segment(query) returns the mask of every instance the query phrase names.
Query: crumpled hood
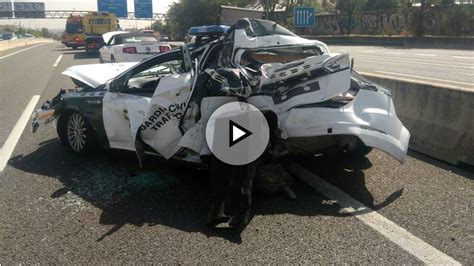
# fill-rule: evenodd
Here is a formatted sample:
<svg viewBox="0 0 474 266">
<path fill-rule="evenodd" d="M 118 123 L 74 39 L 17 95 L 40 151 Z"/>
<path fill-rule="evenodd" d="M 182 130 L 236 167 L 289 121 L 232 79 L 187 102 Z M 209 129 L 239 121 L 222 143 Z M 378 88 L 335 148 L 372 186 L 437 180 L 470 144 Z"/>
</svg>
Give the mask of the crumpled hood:
<svg viewBox="0 0 474 266">
<path fill-rule="evenodd" d="M 139 62 L 130 62 L 126 63 L 100 64 L 94 64 L 73 66 L 65 70 L 62 74 L 66 75 L 83 83 L 93 88 L 95 88 L 100 85 L 104 84 L 109 80 L 120 75 L 137 64 Z"/>
</svg>

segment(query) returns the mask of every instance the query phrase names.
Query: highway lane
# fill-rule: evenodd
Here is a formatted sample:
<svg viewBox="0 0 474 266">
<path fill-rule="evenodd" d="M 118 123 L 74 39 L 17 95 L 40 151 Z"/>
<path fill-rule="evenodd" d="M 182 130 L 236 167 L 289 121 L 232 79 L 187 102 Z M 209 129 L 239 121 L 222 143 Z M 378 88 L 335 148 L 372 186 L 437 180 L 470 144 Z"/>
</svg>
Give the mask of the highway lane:
<svg viewBox="0 0 474 266">
<path fill-rule="evenodd" d="M 61 70 L 53 66 L 61 54 L 70 53 L 70 50 L 64 50 L 63 46 L 57 43 L 40 45 L 0 60 L 0 104 L 2 112 L 0 114 L 0 147 L 2 146 L 25 108 L 34 95 L 41 95 L 51 82 L 51 77 L 56 74 L 60 73 Z M 13 53 L 24 49 L 12 51 Z M 89 62 L 96 62 L 95 58 L 94 60 Z"/>
<path fill-rule="evenodd" d="M 144 262 L 183 263 L 208 262 L 287 263 L 304 262 L 309 263 L 410 264 L 421 263 L 418 259 L 354 217 L 343 213 L 335 201 L 316 192 L 300 182 L 295 189 L 297 200 L 289 201 L 283 198 L 256 195 L 254 203 L 254 216 L 248 228 L 240 235 L 224 229 L 210 230 L 204 224 L 208 206 L 207 173 L 197 171 L 185 166 L 167 163 L 154 158 L 148 158 L 144 170 L 140 171 L 134 154 L 112 152 L 81 158 L 68 153 L 59 143 L 53 126 L 45 126 L 33 135 L 27 127 L 4 172 L 0 174 L 0 262 L 64 263 L 77 262 Z M 473 246 L 474 230 L 472 208 L 474 204 L 474 174 L 411 152 L 404 166 L 381 152 L 374 151 L 366 158 L 319 157 L 300 160 L 303 165 L 326 180 L 404 228 L 417 237 L 462 263 L 469 264 L 474 261 Z M 32 61 L 37 57 L 52 58 L 45 67 L 52 66 L 59 56 L 63 54 L 62 62 L 50 72 L 42 92 L 32 90 L 26 98 L 38 93 L 42 94 L 39 104 L 57 94 L 59 88 L 72 86 L 71 80 L 59 74 L 66 68 L 76 64 L 95 63 L 98 59 L 85 57 L 83 52 L 64 49 L 53 45 L 44 51 L 30 55 Z M 39 71 L 37 66 L 28 66 L 23 72 L 32 75 Z M 15 75 L 17 70 L 7 69 L 9 75 Z M 21 113 L 25 104 L 15 112 Z"/>
<path fill-rule="evenodd" d="M 370 73 L 394 78 L 398 78 L 414 80 L 430 83 L 464 88 L 474 90 L 474 51 L 470 50 L 434 49 L 384 47 L 376 46 L 338 46 L 330 45 L 329 47 L 332 52 L 348 52 L 355 60 L 355 69 L 362 72 Z"/>
</svg>

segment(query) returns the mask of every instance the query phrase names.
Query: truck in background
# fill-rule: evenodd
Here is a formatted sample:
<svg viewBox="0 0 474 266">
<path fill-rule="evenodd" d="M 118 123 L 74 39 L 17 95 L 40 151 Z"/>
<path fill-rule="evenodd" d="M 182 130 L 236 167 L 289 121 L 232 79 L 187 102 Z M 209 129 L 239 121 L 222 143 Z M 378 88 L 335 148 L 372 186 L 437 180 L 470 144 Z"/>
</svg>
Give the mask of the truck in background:
<svg viewBox="0 0 474 266">
<path fill-rule="evenodd" d="M 70 47 L 75 50 L 79 47 L 83 47 L 85 43 L 84 40 L 85 38 L 83 30 L 83 26 L 82 21 L 83 21 L 83 17 L 79 15 L 71 15 L 67 18 L 66 23 L 66 28 L 61 37 L 62 42 L 66 47 Z"/>
<path fill-rule="evenodd" d="M 115 15 L 105 12 L 92 12 L 85 15 L 83 19 L 83 24 L 85 35 L 85 45 L 86 53 L 90 54 L 94 52 L 98 52 L 101 47 L 105 44 L 101 35 L 108 32 L 116 31 L 118 28 L 118 24 Z"/>
<path fill-rule="evenodd" d="M 117 30 L 118 23 L 115 15 L 107 12 L 89 12 L 83 16 L 79 15 L 71 15 L 66 22 L 66 29 L 62 36 L 62 42 L 66 47 L 70 47 L 77 50 L 80 47 L 85 47 L 86 53 L 89 54 L 96 52 L 105 44 L 102 38 L 102 34 Z"/>
</svg>

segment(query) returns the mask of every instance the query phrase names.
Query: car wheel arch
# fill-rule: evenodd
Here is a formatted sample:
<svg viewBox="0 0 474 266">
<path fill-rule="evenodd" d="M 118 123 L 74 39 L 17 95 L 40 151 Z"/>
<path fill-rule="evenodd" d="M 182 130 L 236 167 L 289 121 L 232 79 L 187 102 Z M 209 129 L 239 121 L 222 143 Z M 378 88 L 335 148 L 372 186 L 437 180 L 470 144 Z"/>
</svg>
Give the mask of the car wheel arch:
<svg viewBox="0 0 474 266">
<path fill-rule="evenodd" d="M 84 118 L 85 122 L 89 124 L 92 130 L 93 135 L 97 138 L 97 130 L 94 126 L 89 120 L 88 117 L 75 108 L 66 108 L 61 114 L 58 118 L 57 127 L 57 133 L 60 139 L 63 144 L 66 144 L 65 140 L 64 131 L 64 126 L 66 126 L 67 121 L 66 119 L 70 117 L 72 114 L 76 113 L 80 115 Z"/>
</svg>

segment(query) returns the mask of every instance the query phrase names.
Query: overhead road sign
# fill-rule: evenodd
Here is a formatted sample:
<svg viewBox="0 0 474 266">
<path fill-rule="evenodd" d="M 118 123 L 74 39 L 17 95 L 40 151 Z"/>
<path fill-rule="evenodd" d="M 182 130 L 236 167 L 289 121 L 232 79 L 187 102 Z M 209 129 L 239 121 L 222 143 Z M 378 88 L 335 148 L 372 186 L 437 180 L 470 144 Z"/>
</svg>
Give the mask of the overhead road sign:
<svg viewBox="0 0 474 266">
<path fill-rule="evenodd" d="M 30 18 L 49 19 L 62 19 L 67 18 L 71 15 L 80 15 L 82 16 L 91 12 L 91 11 L 69 10 L 48 10 L 43 13 L 45 13 L 45 17 L 32 17 Z M 151 18 L 136 18 L 133 12 L 128 12 L 128 16 L 124 19 L 135 20 L 149 20 L 164 21 L 168 20 L 166 14 L 160 13 L 153 13 L 153 17 Z M 3 18 L 13 18 L 11 17 L 7 17 L 7 16 Z M 0 16 L 1 19 L 3 17 L 1 16 Z"/>
<path fill-rule="evenodd" d="M 134 0 L 134 13 L 136 18 L 153 18 L 153 9 L 152 0 Z"/>
<path fill-rule="evenodd" d="M 98 11 L 103 12 L 107 12 L 112 13 L 116 15 L 116 17 L 124 18 L 128 18 L 127 0 L 98 0 Z"/>
<path fill-rule="evenodd" d="M 0 2 L 0 18 L 11 18 L 13 16 L 13 12 L 12 3 L 10 2 Z"/>
<path fill-rule="evenodd" d="M 44 2 L 14 2 L 14 13 L 16 18 L 44 18 L 46 17 L 45 12 L 45 6 Z"/>
<path fill-rule="evenodd" d="M 314 27 L 315 25 L 315 9 L 312 7 L 296 7 L 294 13 L 294 26 L 297 27 Z"/>
</svg>

